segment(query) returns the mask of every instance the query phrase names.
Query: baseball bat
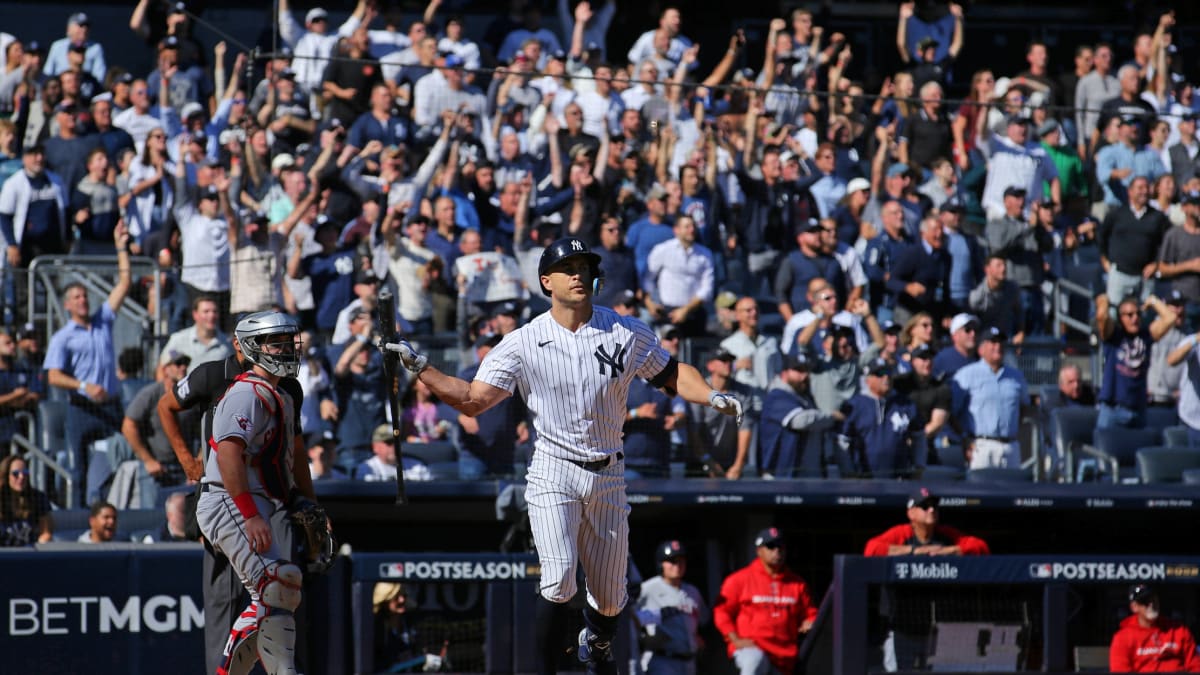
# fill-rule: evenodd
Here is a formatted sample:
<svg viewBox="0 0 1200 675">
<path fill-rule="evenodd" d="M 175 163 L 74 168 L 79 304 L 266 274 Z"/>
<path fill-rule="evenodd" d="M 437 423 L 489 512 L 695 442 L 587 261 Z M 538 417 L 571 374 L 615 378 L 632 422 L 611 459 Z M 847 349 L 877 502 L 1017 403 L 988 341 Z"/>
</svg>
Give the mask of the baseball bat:
<svg viewBox="0 0 1200 675">
<path fill-rule="evenodd" d="M 388 388 L 388 399 L 397 467 L 396 506 L 408 504 L 403 470 L 400 404 L 400 366 L 398 353 L 382 348 L 384 372 Z M 400 338 L 396 329 L 396 321 L 395 298 L 389 289 L 385 288 L 378 293 L 378 307 L 377 328 L 382 344 L 398 342 Z"/>
</svg>

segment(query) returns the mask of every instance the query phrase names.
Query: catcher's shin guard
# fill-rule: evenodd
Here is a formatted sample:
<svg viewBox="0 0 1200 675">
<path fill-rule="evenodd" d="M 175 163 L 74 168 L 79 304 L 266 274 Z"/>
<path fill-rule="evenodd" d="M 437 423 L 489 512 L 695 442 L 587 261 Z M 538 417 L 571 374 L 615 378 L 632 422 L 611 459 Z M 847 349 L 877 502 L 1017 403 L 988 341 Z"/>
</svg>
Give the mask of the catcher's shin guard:
<svg viewBox="0 0 1200 675">
<path fill-rule="evenodd" d="M 257 646 L 258 629 L 257 622 L 257 615 L 258 607 L 257 602 L 252 602 L 239 616 L 233 626 L 223 654 L 224 656 L 223 665 L 217 669 L 217 675 L 248 675 L 258 661 Z"/>
<path fill-rule="evenodd" d="M 301 602 L 302 573 L 299 567 L 287 561 L 276 561 L 269 563 L 259 583 L 258 624 L 258 654 L 268 675 L 295 675 L 295 621 L 293 612 Z"/>
</svg>

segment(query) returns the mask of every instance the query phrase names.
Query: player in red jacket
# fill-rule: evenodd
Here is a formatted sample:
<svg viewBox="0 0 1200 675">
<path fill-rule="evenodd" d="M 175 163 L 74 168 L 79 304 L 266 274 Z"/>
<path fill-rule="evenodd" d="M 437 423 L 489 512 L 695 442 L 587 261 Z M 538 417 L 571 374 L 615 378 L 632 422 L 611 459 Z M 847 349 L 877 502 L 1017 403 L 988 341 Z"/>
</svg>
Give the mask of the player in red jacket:
<svg viewBox="0 0 1200 675">
<path fill-rule="evenodd" d="M 1129 598 L 1132 615 L 1123 620 L 1118 631 L 1114 635 L 1110 648 L 1110 671 L 1116 673 L 1180 672 L 1200 672 L 1200 660 L 1197 656 L 1197 646 L 1191 631 L 1179 622 L 1159 616 L 1159 600 L 1153 588 L 1139 583 L 1130 589 Z"/>
<path fill-rule="evenodd" d="M 991 552 L 985 541 L 979 538 L 963 534 L 954 528 L 938 524 L 940 499 L 927 488 L 923 487 L 910 494 L 907 504 L 907 513 L 909 524 L 895 526 L 868 541 L 864 551 L 864 556 L 915 555 L 986 555 Z"/>
<path fill-rule="evenodd" d="M 759 675 L 767 673 L 792 673 L 796 663 L 799 635 L 808 631 L 816 617 L 818 611 L 811 601 L 804 580 L 785 566 L 786 551 L 781 532 L 772 526 L 760 532 L 755 541 L 757 558 L 747 566 L 726 577 L 713 608 L 714 623 L 727 642 L 729 655 L 735 662 L 741 675 Z"/>
</svg>

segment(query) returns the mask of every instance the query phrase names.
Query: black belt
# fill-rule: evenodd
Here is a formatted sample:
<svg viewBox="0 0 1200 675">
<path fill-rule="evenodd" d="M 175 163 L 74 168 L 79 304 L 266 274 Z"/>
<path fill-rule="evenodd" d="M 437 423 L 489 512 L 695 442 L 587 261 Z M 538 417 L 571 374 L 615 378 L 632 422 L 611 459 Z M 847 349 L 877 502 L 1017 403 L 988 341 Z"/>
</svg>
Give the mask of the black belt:
<svg viewBox="0 0 1200 675">
<path fill-rule="evenodd" d="M 598 460 L 588 462 L 584 462 L 573 460 L 566 460 L 588 471 L 595 472 L 606 468 L 612 464 L 620 461 L 624 459 L 624 455 L 622 451 L 618 451 L 612 455 Z"/>
<path fill-rule="evenodd" d="M 215 487 L 224 490 L 224 486 L 222 483 L 210 482 L 201 482 L 201 492 L 211 492 L 210 488 Z"/>
<path fill-rule="evenodd" d="M 1017 441 L 1015 438 L 1009 437 L 989 436 L 985 435 L 978 435 L 974 438 L 999 442 L 1010 443 Z"/>
</svg>

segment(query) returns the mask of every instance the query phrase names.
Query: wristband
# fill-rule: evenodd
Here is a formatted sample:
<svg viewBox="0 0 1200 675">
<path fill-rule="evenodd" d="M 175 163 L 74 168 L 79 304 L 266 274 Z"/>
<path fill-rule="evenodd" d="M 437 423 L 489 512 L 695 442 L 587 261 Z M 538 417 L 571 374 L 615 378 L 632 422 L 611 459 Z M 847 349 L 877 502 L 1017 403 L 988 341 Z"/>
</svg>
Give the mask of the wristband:
<svg viewBox="0 0 1200 675">
<path fill-rule="evenodd" d="M 629 414 L 630 419 L 636 419 L 638 416 L 638 409 L 634 408 L 635 409 L 630 409 Z"/>
<path fill-rule="evenodd" d="M 369 341 L 369 337 L 361 334 L 356 334 L 355 339 L 360 343 L 366 343 Z"/>
<path fill-rule="evenodd" d="M 247 491 L 233 498 L 234 502 L 245 521 L 259 515 L 259 513 L 252 494 Z"/>
</svg>

